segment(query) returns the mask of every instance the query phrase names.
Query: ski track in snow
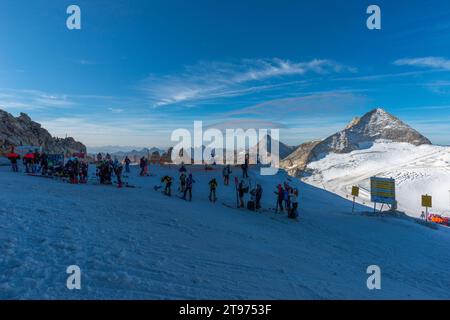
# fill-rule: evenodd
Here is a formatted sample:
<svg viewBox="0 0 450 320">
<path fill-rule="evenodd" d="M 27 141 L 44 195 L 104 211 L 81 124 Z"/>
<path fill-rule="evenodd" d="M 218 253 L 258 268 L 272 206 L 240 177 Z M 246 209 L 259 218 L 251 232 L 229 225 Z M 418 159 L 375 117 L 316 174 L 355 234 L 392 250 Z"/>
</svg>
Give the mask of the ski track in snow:
<svg viewBox="0 0 450 320">
<path fill-rule="evenodd" d="M 0 167 L 1 202 L 0 215 L 0 299 L 279 299 L 323 299 L 450 298 L 449 242 L 450 236 L 447 229 L 434 230 L 403 219 L 384 217 L 370 217 L 351 213 L 351 203 L 340 197 L 299 181 L 292 181 L 300 190 L 300 222 L 289 221 L 284 215 L 267 212 L 258 213 L 224 207 L 221 202 L 235 204 L 234 184 L 227 187 L 219 183 L 217 203 L 208 202 L 208 182 L 214 174 L 221 182 L 221 170 L 207 172 L 194 170 L 193 202 L 186 202 L 174 196 L 169 198 L 153 190 L 153 185 L 160 185 L 160 177 L 168 173 L 176 178 L 178 174 L 175 168 L 150 166 L 150 171 L 157 174 L 153 177 L 138 177 L 134 166 L 128 182 L 141 188 L 118 188 L 93 184 L 95 179 L 87 185 L 72 185 L 59 181 L 11 173 L 7 167 Z M 252 185 L 257 181 L 263 185 L 263 208 L 273 208 L 276 200 L 273 192 L 276 184 L 287 180 L 284 171 L 273 177 L 259 176 L 256 169 L 251 169 Z M 380 265 L 382 272 L 382 291 L 369 291 L 366 286 L 366 267 L 373 264 Z M 71 291 L 66 288 L 66 267 L 73 264 L 80 266 L 82 273 L 82 289 Z M 240 168 L 234 168 L 234 174 L 240 174 Z M 368 209 L 358 205 L 359 212 Z M 174 183 L 174 194 L 178 185 Z"/>
</svg>

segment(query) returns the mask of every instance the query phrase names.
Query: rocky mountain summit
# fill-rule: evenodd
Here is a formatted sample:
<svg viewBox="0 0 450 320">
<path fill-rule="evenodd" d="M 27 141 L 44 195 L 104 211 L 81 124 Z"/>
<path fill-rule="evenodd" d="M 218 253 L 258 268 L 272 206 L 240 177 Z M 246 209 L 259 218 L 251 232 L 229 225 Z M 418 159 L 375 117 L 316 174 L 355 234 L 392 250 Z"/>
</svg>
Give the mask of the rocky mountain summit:
<svg viewBox="0 0 450 320">
<path fill-rule="evenodd" d="M 39 123 L 32 121 L 28 114 L 22 113 L 17 117 L 15 117 L 9 113 L 0 109 L 0 150 L 4 152 L 10 151 L 12 146 L 38 146 L 42 147 L 43 151 L 50 153 L 63 153 L 86 152 L 86 146 L 83 144 L 70 137 L 66 138 L 62 138 L 52 137 L 48 131 L 42 127 Z"/>
</svg>

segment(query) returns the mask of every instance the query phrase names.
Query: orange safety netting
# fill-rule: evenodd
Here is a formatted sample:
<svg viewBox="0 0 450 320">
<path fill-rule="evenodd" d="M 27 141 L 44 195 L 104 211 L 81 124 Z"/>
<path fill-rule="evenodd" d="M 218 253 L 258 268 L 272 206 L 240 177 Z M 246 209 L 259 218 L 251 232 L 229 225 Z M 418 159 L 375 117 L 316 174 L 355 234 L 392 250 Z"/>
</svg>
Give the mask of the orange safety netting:
<svg viewBox="0 0 450 320">
<path fill-rule="evenodd" d="M 429 215 L 429 220 L 436 223 L 440 224 L 449 225 L 449 219 L 448 217 L 444 217 L 436 214 L 433 214 Z"/>
</svg>

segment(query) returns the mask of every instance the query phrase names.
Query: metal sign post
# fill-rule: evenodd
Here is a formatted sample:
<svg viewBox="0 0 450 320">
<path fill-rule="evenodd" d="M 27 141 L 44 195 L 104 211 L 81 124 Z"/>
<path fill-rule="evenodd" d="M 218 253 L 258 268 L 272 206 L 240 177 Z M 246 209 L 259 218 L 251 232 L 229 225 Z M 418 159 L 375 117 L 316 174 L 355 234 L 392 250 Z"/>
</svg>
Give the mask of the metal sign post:
<svg viewBox="0 0 450 320">
<path fill-rule="evenodd" d="M 374 204 L 374 212 L 376 212 L 376 204 L 378 203 L 391 205 L 392 206 L 396 204 L 395 181 L 394 179 L 388 178 L 370 177 L 371 193 L 371 200 Z M 381 211 L 383 207 L 379 210 Z"/>
<path fill-rule="evenodd" d="M 422 206 L 426 208 L 425 218 L 427 222 L 428 220 L 428 208 L 431 208 L 432 206 L 432 196 L 428 195 L 422 195 Z"/>
<path fill-rule="evenodd" d="M 355 204 L 355 200 L 359 195 L 359 188 L 358 186 L 354 186 L 352 187 L 352 191 L 351 193 L 353 197 L 352 213 L 354 213 Z"/>
</svg>

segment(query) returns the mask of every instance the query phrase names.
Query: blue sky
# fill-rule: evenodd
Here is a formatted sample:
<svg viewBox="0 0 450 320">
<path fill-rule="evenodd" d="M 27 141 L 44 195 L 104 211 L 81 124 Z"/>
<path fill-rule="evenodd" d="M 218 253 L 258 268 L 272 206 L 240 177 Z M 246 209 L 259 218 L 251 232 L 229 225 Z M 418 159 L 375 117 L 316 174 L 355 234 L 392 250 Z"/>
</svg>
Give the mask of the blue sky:
<svg viewBox="0 0 450 320">
<path fill-rule="evenodd" d="M 12 113 L 26 112 L 56 136 L 72 135 L 91 147 L 110 145 L 137 146 L 165 146 L 169 144 L 171 131 L 177 128 L 192 128 L 194 120 L 202 120 L 205 126 L 281 128 L 281 141 L 293 144 L 324 137 L 344 127 L 351 119 L 376 107 L 382 107 L 408 123 L 438 144 L 450 144 L 450 2 L 435 0 L 384 1 L 318 0 L 313 1 L 215 0 L 178 1 L 174 0 L 128 1 L 1 0 L 0 8 L 0 108 Z M 381 6 L 382 30 L 368 30 L 366 26 L 366 8 L 373 3 Z M 82 30 L 66 29 L 66 9 L 71 3 L 81 7 Z"/>
</svg>

